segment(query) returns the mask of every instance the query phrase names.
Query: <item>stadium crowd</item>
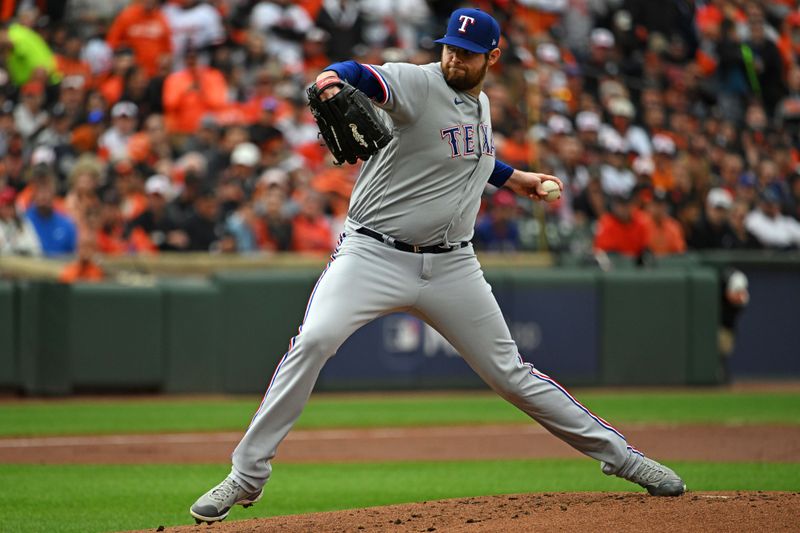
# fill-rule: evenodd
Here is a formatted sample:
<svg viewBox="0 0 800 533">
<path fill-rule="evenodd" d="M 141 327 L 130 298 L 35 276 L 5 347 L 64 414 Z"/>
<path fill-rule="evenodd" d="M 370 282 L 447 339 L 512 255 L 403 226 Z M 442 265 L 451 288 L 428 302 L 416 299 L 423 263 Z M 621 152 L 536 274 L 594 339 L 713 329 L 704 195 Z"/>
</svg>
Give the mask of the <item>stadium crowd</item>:
<svg viewBox="0 0 800 533">
<path fill-rule="evenodd" d="M 262 251 L 330 252 L 342 225 L 358 167 L 336 166 L 321 143 L 305 102 L 305 89 L 327 63 L 349 59 L 375 64 L 393 61 L 424 63 L 439 60 L 433 39 L 443 34 L 447 16 L 461 1 L 386 0 L 133 0 L 4 1 L 0 12 L 0 254 L 57 255 L 131 254 L 167 251 L 257 252 Z M 553 173 L 566 182 L 561 201 L 537 205 L 488 186 L 474 241 L 480 249 L 507 251 L 543 248 L 576 255 L 605 251 L 633 256 L 683 253 L 686 249 L 745 248 L 797 249 L 800 245 L 800 11 L 793 0 L 475 0 L 469 4 L 494 13 L 503 27 L 502 58 L 487 78 L 498 157 L 515 167 Z M 80 268 L 70 277 L 94 277 Z"/>
</svg>

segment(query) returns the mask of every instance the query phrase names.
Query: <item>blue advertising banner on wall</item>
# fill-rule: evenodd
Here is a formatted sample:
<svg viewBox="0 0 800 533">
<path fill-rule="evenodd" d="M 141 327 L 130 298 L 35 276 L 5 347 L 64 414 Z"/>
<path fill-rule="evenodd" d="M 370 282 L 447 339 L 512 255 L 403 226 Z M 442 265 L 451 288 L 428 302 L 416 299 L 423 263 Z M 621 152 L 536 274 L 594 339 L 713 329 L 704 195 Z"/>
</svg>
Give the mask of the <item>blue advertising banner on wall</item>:
<svg viewBox="0 0 800 533">
<path fill-rule="evenodd" d="M 744 269 L 749 281 L 750 302 L 742 312 L 738 321 L 735 349 L 730 362 L 730 370 L 735 377 L 795 378 L 800 375 L 800 329 L 797 324 L 800 313 L 800 277 L 797 272 L 783 272 Z"/>
<path fill-rule="evenodd" d="M 422 320 L 406 314 L 393 314 L 374 321 L 355 333 L 323 369 L 318 382 L 318 390 L 426 387 L 480 387 L 482 382 L 446 340 Z M 568 383 L 593 383 L 599 376 L 599 351 L 598 296 L 594 287 L 565 287 L 552 288 L 524 287 L 513 291 L 499 287 L 495 291 L 512 335 L 523 358 L 554 378 Z"/>
</svg>

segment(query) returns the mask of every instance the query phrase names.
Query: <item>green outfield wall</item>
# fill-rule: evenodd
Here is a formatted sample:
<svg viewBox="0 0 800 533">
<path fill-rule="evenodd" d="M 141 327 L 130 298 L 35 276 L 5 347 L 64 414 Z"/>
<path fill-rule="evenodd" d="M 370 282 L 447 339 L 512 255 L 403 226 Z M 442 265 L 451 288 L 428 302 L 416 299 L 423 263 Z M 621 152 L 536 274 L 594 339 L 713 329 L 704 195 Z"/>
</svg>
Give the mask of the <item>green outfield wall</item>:
<svg viewBox="0 0 800 533">
<path fill-rule="evenodd" d="M 229 272 L 196 279 L 164 279 L 146 286 L 113 283 L 64 285 L 53 282 L 21 281 L 0 283 L 0 387 L 36 395 L 59 395 L 87 391 L 130 391 L 251 393 L 263 391 L 302 320 L 307 301 L 320 270 L 306 267 L 255 272 Z M 524 358 L 567 384 L 596 385 L 667 385 L 716 383 L 719 378 L 717 331 L 720 313 L 719 268 L 690 263 L 604 273 L 598 270 L 561 268 L 528 269 L 495 267 L 486 273 Z M 384 318 L 354 336 L 325 367 L 317 389 L 327 390 L 392 388 L 399 389 L 483 386 L 441 338 L 411 317 Z"/>
</svg>

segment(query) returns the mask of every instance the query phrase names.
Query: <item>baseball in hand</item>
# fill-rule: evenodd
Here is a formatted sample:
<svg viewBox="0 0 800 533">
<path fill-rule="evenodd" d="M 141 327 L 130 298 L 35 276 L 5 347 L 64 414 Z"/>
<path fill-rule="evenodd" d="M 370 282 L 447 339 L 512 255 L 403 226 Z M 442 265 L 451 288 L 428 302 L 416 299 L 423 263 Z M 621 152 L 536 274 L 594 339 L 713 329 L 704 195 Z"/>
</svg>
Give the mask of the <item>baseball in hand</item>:
<svg viewBox="0 0 800 533">
<path fill-rule="evenodd" d="M 543 199 L 548 202 L 552 202 L 560 199 L 561 195 L 561 191 L 558 184 L 554 181 L 549 180 L 543 181 L 540 188 L 548 194 Z"/>
</svg>

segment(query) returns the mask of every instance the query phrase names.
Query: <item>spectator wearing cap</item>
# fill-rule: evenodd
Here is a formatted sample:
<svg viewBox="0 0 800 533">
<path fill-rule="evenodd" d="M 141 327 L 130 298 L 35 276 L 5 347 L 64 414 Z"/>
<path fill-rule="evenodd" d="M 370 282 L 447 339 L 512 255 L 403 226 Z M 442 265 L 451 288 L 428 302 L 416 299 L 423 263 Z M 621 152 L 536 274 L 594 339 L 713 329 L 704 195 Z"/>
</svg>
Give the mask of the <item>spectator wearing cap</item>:
<svg viewBox="0 0 800 533">
<path fill-rule="evenodd" d="M 673 165 L 677 153 L 677 149 L 674 140 L 669 136 L 662 133 L 657 133 L 652 139 L 654 170 L 652 177 L 652 183 L 653 187 L 665 191 L 671 191 L 675 186 L 675 179 Z"/>
<path fill-rule="evenodd" d="M 257 146 L 250 142 L 243 142 L 236 145 L 231 154 L 230 161 L 230 166 L 225 176 L 225 180 L 237 183 L 242 189 L 248 197 L 252 195 L 255 189 L 259 168 L 261 161 L 261 152 Z"/>
<path fill-rule="evenodd" d="M 578 136 L 583 143 L 587 145 L 596 145 L 598 142 L 598 136 L 602 122 L 600 117 L 596 112 L 589 110 L 584 110 L 576 114 L 575 121 Z"/>
<path fill-rule="evenodd" d="M 13 23 L 4 27 L 0 27 L 0 56 L 6 58 L 4 62 L 13 83 L 19 87 L 35 78 L 34 74 L 38 71 L 45 75 L 36 77 L 41 81 L 45 78 L 52 82 L 56 82 L 56 63 L 52 51 L 42 37 L 35 31 L 19 23 Z"/>
<path fill-rule="evenodd" d="M 54 203 L 56 196 L 56 183 L 52 172 L 47 169 L 42 169 L 32 177 L 33 194 L 32 203 L 25 215 L 35 229 L 45 256 L 56 256 L 74 253 L 76 246 L 76 237 L 77 233 L 74 221 L 67 216 L 55 210 Z"/>
<path fill-rule="evenodd" d="M 248 129 L 249 137 L 253 142 L 259 146 L 263 146 L 283 136 L 281 130 L 276 127 L 276 115 L 280 102 L 275 97 L 267 96 L 261 100 L 256 120 Z"/>
<path fill-rule="evenodd" d="M 636 186 L 645 186 L 652 187 L 653 183 L 653 175 L 655 171 L 655 165 L 652 158 L 638 156 L 632 161 L 631 168 L 636 177 Z"/>
<path fill-rule="evenodd" d="M 613 76 L 618 73 L 618 66 L 615 60 L 615 39 L 613 34 L 609 29 L 597 27 L 593 29 L 589 35 L 589 53 L 581 65 L 582 70 L 585 75 L 585 87 L 587 91 L 595 97 L 599 97 L 599 84 L 600 80 L 609 75 Z"/>
<path fill-rule="evenodd" d="M 610 201 L 610 210 L 601 216 L 598 222 L 594 243 L 594 250 L 608 254 L 617 254 L 634 258 L 640 258 L 647 248 L 648 230 L 643 214 L 635 208 L 633 195 L 629 192 L 612 194 Z"/>
<path fill-rule="evenodd" d="M 521 248 L 521 244 L 517 219 L 517 204 L 513 194 L 504 189 L 500 189 L 491 197 L 489 209 L 477 222 L 475 230 L 475 245 L 477 249 L 496 252 L 512 252 L 517 251 Z"/>
<path fill-rule="evenodd" d="M 610 99 L 607 106 L 608 112 L 611 118 L 611 125 L 603 125 L 600 134 L 601 138 L 613 131 L 622 137 L 628 144 L 631 150 L 642 156 L 652 156 L 652 149 L 648 135 L 643 128 L 634 124 L 634 120 L 636 113 L 635 108 L 630 100 L 626 97 L 618 96 Z"/>
<path fill-rule="evenodd" d="M 51 177 L 57 192 L 59 188 L 59 184 L 54 171 L 55 159 L 55 154 L 53 149 L 48 146 L 42 145 L 36 147 L 32 152 L 25 169 L 25 175 L 27 182 L 23 189 L 18 193 L 15 201 L 18 211 L 23 212 L 28 210 L 33 204 L 33 199 L 35 195 L 37 181 L 47 176 Z M 66 213 L 63 198 L 56 196 L 53 200 L 53 208 L 62 214 Z"/>
<path fill-rule="evenodd" d="M 604 192 L 609 195 L 616 194 L 626 194 L 631 192 L 636 183 L 636 177 L 628 167 L 627 160 L 628 149 L 627 142 L 614 131 L 610 131 L 601 138 L 602 146 L 605 150 L 604 155 L 604 161 L 600 167 L 601 184 Z"/>
<path fill-rule="evenodd" d="M 734 192 L 734 196 L 738 202 L 743 202 L 750 207 L 754 207 L 758 199 L 757 180 L 756 176 L 751 172 L 743 172 L 740 176 Z"/>
<path fill-rule="evenodd" d="M 761 194 L 758 208 L 749 213 L 745 219 L 745 226 L 758 240 L 765 247 L 775 249 L 800 249 L 800 221 L 781 213 L 781 198 L 773 188 L 766 188 Z"/>
<path fill-rule="evenodd" d="M 598 166 L 601 162 L 601 154 L 602 148 L 600 144 L 599 134 L 602 123 L 600 115 L 593 110 L 586 110 L 576 113 L 575 118 L 576 136 L 581 141 L 584 151 L 583 161 L 587 166 Z"/>
<path fill-rule="evenodd" d="M 147 197 L 147 209 L 129 223 L 125 231 L 124 238 L 130 242 L 135 251 L 142 253 L 156 253 L 160 251 L 178 251 L 186 249 L 189 244 L 189 239 L 185 231 L 180 227 L 179 223 L 168 208 L 169 202 L 172 198 L 173 190 L 170 179 L 162 175 L 153 175 L 146 181 L 145 190 Z"/>
<path fill-rule="evenodd" d="M 721 188 L 712 188 L 706 196 L 705 208 L 703 214 L 693 227 L 686 242 L 690 248 L 701 250 L 722 248 L 724 235 L 730 232 L 729 221 L 730 210 L 733 204 L 733 196 L 728 190 Z"/>
<path fill-rule="evenodd" d="M 311 188 L 304 193 L 300 203 L 300 211 L 292 220 L 292 250 L 298 252 L 321 253 L 329 253 L 333 248 L 333 242 L 330 224 L 325 216 L 323 209 L 324 205 L 322 195 Z"/>
<path fill-rule="evenodd" d="M 82 117 L 84 111 L 84 105 L 87 93 L 88 86 L 82 76 L 76 75 L 68 75 L 63 78 L 59 86 L 58 103 L 64 107 L 65 113 L 70 116 L 70 119 L 74 121 Z"/>
<path fill-rule="evenodd" d="M 28 218 L 18 216 L 15 206 L 16 191 L 11 187 L 7 186 L 0 190 L 0 255 L 14 255 L 37 256 L 42 255 L 42 248 L 36 230 Z"/>
<path fill-rule="evenodd" d="M 228 86 L 224 76 L 219 70 L 200 64 L 196 50 L 190 50 L 186 53 L 185 62 L 185 69 L 174 72 L 165 78 L 163 89 L 163 104 L 167 131 L 171 133 L 190 134 L 196 131 L 202 118 L 207 115 L 212 115 L 225 109 L 227 105 Z"/>
<path fill-rule="evenodd" d="M 109 28 L 106 40 L 111 48 L 128 47 L 134 51 L 136 61 L 144 70 L 147 76 L 154 76 L 157 71 L 159 59 L 163 56 L 169 56 L 172 51 L 172 45 L 169 25 L 167 19 L 159 9 L 157 0 L 137 0 L 118 14 Z"/>
<path fill-rule="evenodd" d="M 14 111 L 14 118 L 17 131 L 27 140 L 31 138 L 41 131 L 47 124 L 49 115 L 44 108 L 45 96 L 45 86 L 43 82 L 37 80 L 28 82 L 20 88 L 20 93 L 21 101 L 16 107 Z"/>
<path fill-rule="evenodd" d="M 303 59 L 302 68 L 302 72 L 318 72 L 324 70 L 325 67 L 332 62 L 326 50 L 326 44 L 330 41 L 329 34 L 320 28 L 314 27 L 305 37 L 302 44 L 302 55 Z M 350 54 L 343 57 L 348 58 L 353 57 L 354 54 Z M 342 37 L 350 35 L 346 33 L 338 35 Z M 345 40 L 343 39 L 334 39 L 334 41 Z"/>
<path fill-rule="evenodd" d="M 138 116 L 138 107 L 133 102 L 127 101 L 120 101 L 114 105 L 111 111 L 112 122 L 111 127 L 102 134 L 99 139 L 99 146 L 102 152 L 109 160 L 113 161 L 128 158 L 128 144 L 131 138 L 136 131 Z"/>
<path fill-rule="evenodd" d="M 652 200 L 646 205 L 646 215 L 644 219 L 647 230 L 646 246 L 654 255 L 659 256 L 684 253 L 686 249 L 686 244 L 680 223 L 669 215 L 669 205 L 667 192 L 661 189 L 654 189 Z"/>
</svg>

